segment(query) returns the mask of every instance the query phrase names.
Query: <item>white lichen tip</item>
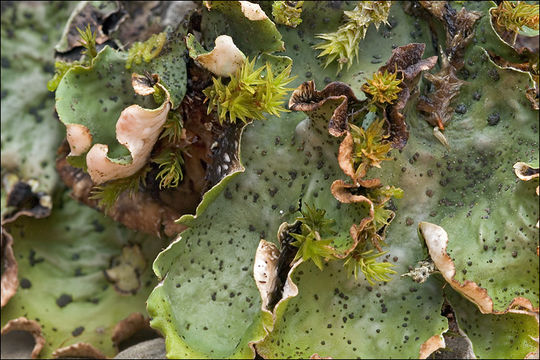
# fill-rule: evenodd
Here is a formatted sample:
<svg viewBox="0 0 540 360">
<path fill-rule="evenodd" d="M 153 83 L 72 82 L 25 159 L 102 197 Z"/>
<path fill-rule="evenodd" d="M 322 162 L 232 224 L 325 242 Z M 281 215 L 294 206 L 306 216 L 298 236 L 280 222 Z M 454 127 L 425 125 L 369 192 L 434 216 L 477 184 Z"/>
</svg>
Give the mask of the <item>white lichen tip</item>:
<svg viewBox="0 0 540 360">
<path fill-rule="evenodd" d="M 246 58 L 246 57 L 238 48 L 234 43 L 232 38 L 227 35 L 220 35 L 215 40 L 215 47 L 211 52 L 197 56 L 196 61 L 197 63 L 217 76 L 224 76 L 229 77 L 242 67 Z"/>
<path fill-rule="evenodd" d="M 142 168 L 148 160 L 152 149 L 157 140 L 162 127 L 166 120 L 170 107 L 170 94 L 160 83 L 156 84 L 166 95 L 166 100 L 156 109 L 147 109 L 135 104 L 128 107 L 123 110 L 116 124 L 116 137 L 119 143 L 123 145 L 130 151 L 132 162 L 122 162 L 114 161 L 107 156 L 109 149 L 106 144 L 94 144 L 86 156 L 88 171 L 94 184 L 98 185 L 110 180 L 124 178 L 132 175 Z M 134 74 L 132 82 L 135 91 L 140 95 L 153 93 L 152 86 L 141 83 L 141 76 Z"/>
<path fill-rule="evenodd" d="M 66 138 L 70 146 L 70 156 L 78 156 L 83 154 L 87 152 L 90 148 L 92 144 L 92 136 L 89 129 L 85 126 L 80 124 L 66 124 Z"/>
<path fill-rule="evenodd" d="M 239 1 L 241 5 L 241 9 L 245 17 L 253 21 L 259 21 L 263 20 L 268 19 L 268 17 L 258 4 L 252 3 L 248 1 Z"/>
</svg>

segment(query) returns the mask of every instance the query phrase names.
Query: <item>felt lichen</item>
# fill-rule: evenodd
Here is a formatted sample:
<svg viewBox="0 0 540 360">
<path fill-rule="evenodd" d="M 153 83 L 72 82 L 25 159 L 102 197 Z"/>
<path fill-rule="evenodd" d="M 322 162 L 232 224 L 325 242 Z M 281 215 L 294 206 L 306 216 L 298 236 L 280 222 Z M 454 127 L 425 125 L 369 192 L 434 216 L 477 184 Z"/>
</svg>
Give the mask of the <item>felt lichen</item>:
<svg viewBox="0 0 540 360">
<path fill-rule="evenodd" d="M 535 164 L 538 158 L 538 120 L 523 92 L 531 86 L 528 73 L 497 67 L 491 62 L 498 54 L 481 50 L 492 43 L 488 4 L 473 2 L 418 2 L 393 5 L 388 20 L 391 25 L 378 33 L 369 29 L 364 42 L 353 39 L 352 55 L 360 64 L 347 60 L 348 69 L 333 83 L 334 67 L 323 68 L 313 49 L 319 33 L 338 29 L 344 11 L 353 10 L 355 2 L 305 2 L 302 7 L 303 22 L 294 29 L 274 25 L 265 15 L 271 3 L 209 2 L 186 25 L 206 45 L 226 35 L 254 62 L 246 83 L 238 82 L 238 71 L 215 73 L 214 99 L 207 93 L 208 117 L 200 91 L 211 83 L 211 76 L 202 68 L 201 51 L 189 63 L 189 95 L 181 105 L 182 94 L 163 82 L 175 102 L 155 135 L 159 139 L 146 155 L 141 177 L 121 186 L 123 178 L 104 182 L 99 186 L 112 188 L 106 195 L 121 216 L 130 217 L 138 210 L 156 223 L 153 232 L 161 233 L 159 218 L 168 211 L 165 206 L 144 203 L 151 197 L 178 204 L 185 200 L 182 186 L 191 182 L 190 161 L 210 181 L 199 185 L 208 189 L 195 215 L 182 216 L 170 245 L 154 242 L 157 249 L 167 246 L 152 265 L 159 281 L 147 303 L 152 325 L 165 336 L 168 358 L 307 358 L 315 354 L 337 358 L 426 357 L 440 345 L 449 320 L 440 314 L 446 289 L 474 283 L 493 303 L 481 311 L 497 313 L 516 311 L 538 314 L 538 247 L 536 183 L 517 181 L 511 169 L 517 160 Z M 40 286 L 61 296 L 60 286 L 48 284 L 43 274 L 57 274 L 55 266 L 32 265 L 33 259 L 45 263 L 59 254 L 62 267 L 81 266 L 86 276 L 89 250 L 103 263 L 96 272 L 101 280 L 94 286 L 73 267 L 74 284 L 97 295 L 110 290 L 109 301 L 124 309 L 125 294 L 116 302 L 116 291 L 142 293 L 150 287 L 137 275 L 151 264 L 153 257 L 140 258 L 146 246 L 133 247 L 133 236 L 114 242 L 118 227 L 84 211 L 78 215 L 67 195 L 45 240 L 41 223 L 22 219 L 13 227 L 16 255 L 24 255 L 20 264 L 33 287 L 20 289 L 7 306 L 44 321 L 43 332 L 47 335 L 46 354 L 67 338 L 107 345 L 106 356 L 114 356 L 109 329 L 102 335 L 98 326 L 114 327 L 110 322 L 84 320 L 84 333 L 71 336 L 70 308 L 82 306 L 98 315 L 106 306 L 87 302 L 83 291 L 70 293 L 74 301 L 65 308 L 50 307 L 45 296 L 40 308 L 30 308 Z M 107 46 L 91 63 L 99 72 L 91 79 L 77 66 L 67 71 L 59 86 L 57 108 L 71 142 L 71 158 L 83 157 L 93 144 L 109 144 L 109 156 L 121 161 L 130 157 L 115 137 L 115 122 L 122 110 L 134 103 L 152 110 L 167 100 L 159 87 L 150 96 L 133 98 L 128 78 L 132 72 L 171 75 L 171 68 L 154 70 L 155 63 L 185 63 L 184 33 L 164 45 L 158 57 L 125 70 L 127 53 L 119 50 L 114 58 Z M 516 321 L 510 340 L 500 315 L 467 315 L 466 306 L 452 301 L 456 318 L 463 319 L 477 357 L 515 358 L 536 343 L 523 346 L 524 338 L 538 337 L 535 317 L 525 327 Z M 306 80 L 295 92 L 290 113 L 265 111 L 264 101 L 271 108 L 284 107 L 265 83 L 290 65 L 276 65 L 274 51 L 281 49 L 295 61 L 288 71 Z M 70 229 L 86 229 L 76 239 L 85 250 L 80 264 L 54 245 L 69 229 L 59 220 L 69 214 Z M 441 249 L 441 237 L 422 231 L 427 241 L 418 240 L 416 225 L 428 220 L 444 229 L 448 240 Z M 455 124 L 444 132 L 453 149 L 442 148 L 431 134 L 434 125 L 439 133 L 452 117 Z M 418 94 L 431 98 L 428 124 L 418 111 Z M 14 97 L 10 82 L 3 82 L 2 116 Z M 121 246 L 83 246 L 99 234 L 105 226 L 104 238 Z M 430 70 L 436 63 L 439 54 L 440 73 L 425 76 L 419 92 L 416 87 L 422 71 Z M 450 274 L 437 256 L 443 254 L 453 261 Z M 465 10 L 485 15 L 478 25 Z M 143 200 L 131 207 L 128 192 Z M 476 47 L 465 47 L 460 39 L 473 39 Z M 473 296 L 459 300 L 475 309 Z M 200 137 L 192 131 L 194 126 L 207 130 Z M 59 335 L 51 332 L 59 314 Z M 314 86 L 324 82 L 332 82 L 320 92 Z M 386 76 L 393 85 L 393 93 L 381 79 Z M 456 69 L 446 75 L 445 60 Z M 364 86 L 363 74 L 376 74 Z M 206 166 L 196 151 L 211 159 Z M 159 13 L 166 5 L 142 13 Z M 253 256 L 264 246 L 264 258 Z M 456 91 L 442 91 L 444 86 L 456 86 Z M 526 167 L 518 175 L 533 176 Z M 256 114 L 266 120 L 250 123 Z M 8 141 L 2 130 L 2 151 Z M 185 148 L 185 169 L 179 156 Z M 37 258 L 23 258 L 33 249 Z M 143 31 L 137 35 L 146 39 L 151 33 Z M 36 124 L 23 133 L 36 133 Z M 212 147 L 197 146 L 208 140 Z M 439 53 L 437 44 L 448 44 Z M 423 243 L 433 259 L 427 259 Z M 89 175 L 76 170 L 91 183 Z M 143 78 L 153 84 L 152 75 Z M 110 139 L 98 139 L 105 132 Z"/>
<path fill-rule="evenodd" d="M 304 1 L 274 1 L 272 5 L 272 14 L 276 23 L 286 25 L 294 28 L 298 26 L 302 21 L 301 16 L 302 12 L 302 8 Z"/>
<path fill-rule="evenodd" d="M 137 66 L 141 64 L 143 60 L 147 63 L 159 55 L 167 39 L 166 33 L 164 32 L 158 34 L 154 34 L 147 40 L 143 42 L 135 42 L 129 50 L 128 55 L 126 62 L 125 68 L 130 70 L 134 62 Z"/>
<path fill-rule="evenodd" d="M 377 30 L 382 23 L 388 24 L 387 20 L 392 2 L 388 1 L 359 1 L 357 7 L 353 10 L 344 12 L 348 21 L 335 32 L 317 35 L 317 37 L 325 40 L 313 48 L 323 51 L 317 57 L 327 56 L 325 66 L 326 67 L 335 60 L 338 64 L 337 72 L 341 71 L 344 64 L 347 64 L 347 69 L 349 69 L 354 61 L 358 56 L 359 42 L 366 37 L 367 30 L 370 24 L 374 24 Z"/>
<path fill-rule="evenodd" d="M 277 75 L 273 74 L 272 67 L 268 62 L 264 65 L 255 69 L 255 60 L 246 59 L 242 67 L 233 75 L 228 83 L 224 84 L 222 78 L 213 78 L 213 85 L 203 91 L 208 102 L 208 114 L 216 108 L 220 123 L 227 121 L 235 124 L 238 119 L 245 123 L 252 119 L 264 119 L 266 113 L 280 117 L 280 113 L 288 111 L 283 107 L 282 103 L 287 92 L 293 90 L 284 86 L 295 79 L 289 77 L 292 65 L 288 66 Z"/>
</svg>

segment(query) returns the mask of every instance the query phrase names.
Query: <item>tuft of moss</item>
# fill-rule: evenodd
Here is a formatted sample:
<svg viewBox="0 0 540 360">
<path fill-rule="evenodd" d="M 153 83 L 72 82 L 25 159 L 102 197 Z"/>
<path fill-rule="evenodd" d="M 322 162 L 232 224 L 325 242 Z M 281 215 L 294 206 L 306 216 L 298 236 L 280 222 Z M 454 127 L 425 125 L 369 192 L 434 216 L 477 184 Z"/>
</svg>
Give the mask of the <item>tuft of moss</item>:
<svg viewBox="0 0 540 360">
<path fill-rule="evenodd" d="M 387 20 L 392 2 L 388 1 L 359 1 L 357 6 L 351 11 L 345 11 L 344 13 L 347 18 L 346 23 L 339 27 L 337 31 L 330 33 L 316 35 L 324 41 L 314 46 L 315 49 L 323 51 L 317 57 L 327 56 L 324 68 L 336 60 L 338 64 L 338 74 L 342 69 L 344 64 L 347 64 L 347 69 L 349 69 L 354 60 L 358 58 L 358 50 L 360 41 L 365 38 L 369 25 L 374 24 L 377 30 L 382 23 L 387 24 Z"/>
<path fill-rule="evenodd" d="M 213 78 L 213 84 L 203 91 L 206 96 L 205 102 L 208 101 L 208 114 L 216 108 L 220 124 L 227 120 L 233 124 L 238 119 L 245 123 L 250 119 L 264 119 L 264 112 L 279 117 L 281 112 L 288 112 L 282 105 L 287 92 L 294 90 L 285 86 L 295 79 L 289 77 L 292 65 L 287 66 L 278 76 L 274 74 L 269 62 L 255 70 L 255 60 L 246 59 L 243 65 L 230 79 L 228 83 L 224 84 L 222 78 Z"/>
<path fill-rule="evenodd" d="M 302 20 L 301 18 L 302 8 L 304 1 L 274 1 L 272 5 L 272 14 L 274 19 L 276 23 L 286 25 L 294 28 L 300 24 L 301 24 Z"/>
</svg>

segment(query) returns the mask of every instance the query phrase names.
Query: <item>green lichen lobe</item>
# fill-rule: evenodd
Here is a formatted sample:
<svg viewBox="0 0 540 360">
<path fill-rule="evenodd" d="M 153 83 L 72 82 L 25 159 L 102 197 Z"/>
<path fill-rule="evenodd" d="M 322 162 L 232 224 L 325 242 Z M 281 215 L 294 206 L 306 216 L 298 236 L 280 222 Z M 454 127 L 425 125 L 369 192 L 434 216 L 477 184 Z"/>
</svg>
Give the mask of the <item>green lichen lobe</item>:
<svg viewBox="0 0 540 360">
<path fill-rule="evenodd" d="M 167 39 L 166 33 L 163 32 L 158 34 L 153 34 L 149 39 L 144 42 L 138 42 L 134 43 L 130 49 L 129 49 L 125 67 L 130 70 L 134 62 L 137 66 L 141 64 L 143 60 L 147 63 L 159 55 Z"/>
</svg>

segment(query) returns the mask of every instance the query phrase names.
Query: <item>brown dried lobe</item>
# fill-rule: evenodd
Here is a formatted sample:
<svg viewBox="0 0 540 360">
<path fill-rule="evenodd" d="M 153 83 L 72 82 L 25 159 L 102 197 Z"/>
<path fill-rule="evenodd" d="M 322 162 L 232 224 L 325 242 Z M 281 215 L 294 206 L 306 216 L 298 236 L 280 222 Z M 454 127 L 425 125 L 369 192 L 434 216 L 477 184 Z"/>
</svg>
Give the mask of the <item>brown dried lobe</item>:
<svg viewBox="0 0 540 360">
<path fill-rule="evenodd" d="M 31 186 L 24 181 L 19 181 L 8 191 L 6 206 L 11 207 L 15 209 L 5 214 L 1 220 L 1 224 L 5 224 L 13 222 L 20 216 L 25 216 L 32 217 L 37 219 L 44 218 L 50 215 L 51 207 L 43 206 L 41 202 L 41 198 L 47 195 L 43 192 L 33 193 Z"/>
<path fill-rule="evenodd" d="M 480 12 L 468 11 L 463 7 L 458 13 L 446 2 L 442 2 L 420 1 L 420 3 L 429 13 L 442 22 L 446 32 L 445 54 L 443 54 L 441 70 L 436 74 L 425 73 L 424 77 L 435 86 L 435 91 L 427 95 L 420 98 L 417 105 L 417 109 L 427 114 L 427 121 L 433 126 L 438 126 L 440 130 L 444 130 L 444 126 L 451 118 L 454 110 L 450 105 L 451 101 L 458 95 L 461 87 L 465 82 L 461 80 L 456 76 L 456 72 L 462 68 L 464 64 L 463 59 L 465 49 L 474 37 L 474 26 L 477 20 L 482 16 Z"/>
<path fill-rule="evenodd" d="M 150 330 L 149 319 L 144 317 L 141 313 L 132 313 L 127 317 L 119 322 L 113 329 L 112 340 L 117 347 L 122 341 L 126 340 L 135 334 L 136 332 L 147 329 Z"/>
<path fill-rule="evenodd" d="M 289 109 L 295 111 L 313 111 L 322 107 L 327 100 L 342 100 L 341 104 L 335 109 L 328 125 L 328 130 L 331 135 L 337 137 L 344 135 L 347 130 L 347 110 L 350 103 L 358 103 L 359 101 L 355 96 L 353 91 L 347 84 L 340 82 L 333 82 L 329 84 L 321 91 L 315 90 L 315 85 L 313 79 L 300 85 L 293 93 L 289 101 Z"/>
<path fill-rule="evenodd" d="M 458 95 L 461 87 L 466 82 L 459 79 L 455 73 L 455 68 L 444 58 L 442 70 L 435 74 L 425 73 L 424 77 L 434 85 L 436 90 L 427 96 L 421 96 L 417 104 L 417 109 L 427 115 L 427 121 L 433 126 L 438 126 L 442 131 L 445 125 L 451 118 L 455 109 L 451 105 L 451 101 Z"/>
<path fill-rule="evenodd" d="M 31 354 L 31 358 L 37 358 L 43 347 L 46 341 L 42 334 L 41 328 L 40 324 L 33 320 L 26 319 L 25 317 L 20 317 L 15 319 L 11 320 L 2 328 L 1 333 L 3 335 L 8 333 L 12 331 L 25 331 L 30 333 L 34 337 L 35 343 L 34 347 Z"/>
<path fill-rule="evenodd" d="M 463 66 L 463 53 L 466 47 L 471 41 L 474 35 L 474 26 L 476 22 L 483 15 L 479 12 L 475 11 L 468 11 L 463 7 L 458 13 L 449 5 L 447 1 L 442 2 L 434 1 L 419 1 L 420 5 L 426 9 L 429 13 L 442 22 L 446 32 L 445 52 L 451 64 L 456 70 L 460 70 Z"/>
<path fill-rule="evenodd" d="M 17 290 L 19 283 L 17 275 L 18 273 L 18 266 L 13 251 L 13 239 L 9 233 L 2 226 L 1 231 L 2 266 L 1 285 L 1 307 L 4 307 L 15 294 Z"/>
<path fill-rule="evenodd" d="M 88 343 L 81 342 L 55 350 L 52 354 L 53 358 L 79 358 L 102 359 L 108 358 L 99 350 L 92 345 Z"/>
<path fill-rule="evenodd" d="M 147 233 L 160 235 L 163 227 L 163 231 L 167 236 L 171 236 L 182 231 L 186 227 L 173 223 L 179 216 L 178 212 L 168 206 L 164 206 L 149 193 L 136 192 L 132 198 L 131 198 L 127 192 L 121 194 L 115 205 L 111 208 L 108 214 L 111 218 L 123 224 L 129 228 L 142 231 Z M 66 156 L 69 152 L 69 147 L 65 141 L 61 146 L 59 150 L 60 157 L 57 159 L 56 166 L 58 172 L 65 184 L 73 189 L 71 196 L 75 199 L 82 202 L 91 207 L 97 208 L 98 201 L 89 199 L 92 189 L 94 185 L 91 180 L 89 175 L 81 170 L 73 167 L 67 162 Z"/>
<path fill-rule="evenodd" d="M 401 112 L 405 107 L 419 80 L 419 74 L 423 71 L 431 69 L 437 62 L 437 57 L 433 56 L 426 59 L 421 59 L 425 49 L 425 44 L 419 43 L 411 43 L 394 49 L 390 58 L 385 65 L 379 68 L 380 73 L 386 71 L 391 73 L 395 72 L 397 66 L 397 71 L 402 75 L 402 91 L 398 94 L 398 98 L 396 102 L 386 107 L 385 112 L 389 124 L 390 134 L 390 139 L 394 148 L 401 149 L 406 145 L 409 134 L 405 121 L 405 117 Z"/>
</svg>

